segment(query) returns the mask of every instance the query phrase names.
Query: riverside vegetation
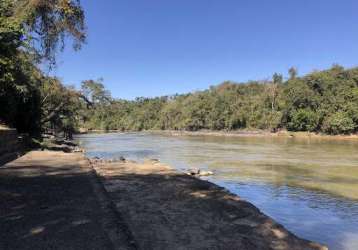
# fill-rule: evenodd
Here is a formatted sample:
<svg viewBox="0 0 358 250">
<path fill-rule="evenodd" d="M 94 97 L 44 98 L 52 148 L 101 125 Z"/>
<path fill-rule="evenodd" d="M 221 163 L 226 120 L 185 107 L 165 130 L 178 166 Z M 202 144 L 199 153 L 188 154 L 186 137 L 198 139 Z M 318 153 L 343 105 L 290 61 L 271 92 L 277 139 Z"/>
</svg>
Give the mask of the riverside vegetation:
<svg viewBox="0 0 358 250">
<path fill-rule="evenodd" d="M 358 132 L 358 68 L 348 69 L 336 65 L 328 70 L 314 72 L 302 77 L 298 77 L 295 68 L 290 69 L 290 78 L 284 82 L 282 75 L 274 74 L 272 80 L 262 81 L 252 81 L 245 83 L 237 83 L 228 81 L 207 90 L 181 95 L 166 96 L 154 98 L 138 98 L 133 101 L 111 99 L 108 92 L 103 89 L 103 84 L 99 83 L 95 84 L 96 88 L 91 94 L 90 98 L 96 103 L 95 108 L 84 112 L 84 126 L 90 129 L 115 130 L 148 130 L 152 129 L 171 130 L 185 130 L 194 131 L 202 129 L 217 130 L 232 130 L 249 128 L 270 130 L 285 129 L 292 131 L 299 131 L 322 132 L 329 134 L 346 134 Z M 83 82 L 84 91 L 87 92 L 88 82 Z"/>
<path fill-rule="evenodd" d="M 79 48 L 86 38 L 84 22 L 84 14 L 79 2 L 62 0 L 50 1 L 15 1 L 5 0 L 0 2 L 0 108 L 0 121 L 17 128 L 19 132 L 25 132 L 35 136 L 45 130 L 52 129 L 65 132 L 68 137 L 79 128 L 107 130 L 134 131 L 155 129 L 166 130 L 185 130 L 194 131 L 202 129 L 216 130 L 259 129 L 274 131 L 281 129 L 293 131 L 302 131 L 321 132 L 329 134 L 345 134 L 356 133 L 358 129 L 358 68 L 347 69 L 335 64 L 331 69 L 315 72 L 299 77 L 295 68 L 290 68 L 288 79 L 284 79 L 282 75 L 275 73 L 270 80 L 237 83 L 228 81 L 206 90 L 192 93 L 151 98 L 141 97 L 131 101 L 112 98 L 110 92 L 106 90 L 102 80 L 84 80 L 80 90 L 64 84 L 58 78 L 45 75 L 38 67 L 45 61 L 54 66 L 56 50 L 61 49 L 66 38 L 73 38 L 75 50 Z"/>
</svg>

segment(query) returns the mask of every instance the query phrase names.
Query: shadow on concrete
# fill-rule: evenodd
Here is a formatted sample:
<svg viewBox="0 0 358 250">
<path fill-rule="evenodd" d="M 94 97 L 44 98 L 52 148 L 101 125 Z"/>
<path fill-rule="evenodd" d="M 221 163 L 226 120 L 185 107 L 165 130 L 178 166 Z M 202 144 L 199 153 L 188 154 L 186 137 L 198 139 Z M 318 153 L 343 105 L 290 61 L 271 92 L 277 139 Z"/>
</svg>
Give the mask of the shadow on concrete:
<svg viewBox="0 0 358 250">
<path fill-rule="evenodd" d="M 0 249 L 113 249 L 113 245 L 104 231 L 100 222 L 103 212 L 90 184 L 91 172 L 84 172 L 78 166 L 50 167 L 42 165 L 34 166 L 19 165 L 15 166 L 9 166 L 5 165 L 0 171 Z"/>
</svg>

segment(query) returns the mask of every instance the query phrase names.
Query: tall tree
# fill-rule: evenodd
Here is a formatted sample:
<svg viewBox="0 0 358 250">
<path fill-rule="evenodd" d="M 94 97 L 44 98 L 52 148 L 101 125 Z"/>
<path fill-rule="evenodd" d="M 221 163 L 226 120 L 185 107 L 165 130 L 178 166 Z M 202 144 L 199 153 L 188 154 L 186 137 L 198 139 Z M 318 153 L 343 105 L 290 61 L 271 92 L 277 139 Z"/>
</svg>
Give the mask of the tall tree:
<svg viewBox="0 0 358 250">
<path fill-rule="evenodd" d="M 105 89 L 102 78 L 101 78 L 97 80 L 88 80 L 82 81 L 81 87 L 81 91 L 84 97 L 89 102 L 96 105 L 103 105 L 108 104 L 111 100 L 111 96 L 108 90 Z"/>
<path fill-rule="evenodd" d="M 270 97 L 271 103 L 271 111 L 274 112 L 275 110 L 276 101 L 278 96 L 278 90 L 280 83 L 281 85 L 283 81 L 283 77 L 281 74 L 275 73 L 274 74 L 272 80 L 272 82 L 268 84 L 268 88 L 267 89 Z"/>
<path fill-rule="evenodd" d="M 298 73 L 296 68 L 295 67 L 291 67 L 288 72 L 289 74 L 289 79 L 292 80 L 296 78 Z"/>
<path fill-rule="evenodd" d="M 27 42 L 26 46 L 36 53 L 37 59 L 46 59 L 53 63 L 55 59 L 55 54 L 58 49 L 62 50 L 65 45 L 65 39 L 69 38 L 73 40 L 73 46 L 77 51 L 85 41 L 86 37 L 84 18 L 85 18 L 84 13 L 79 0 L 19 0 L 14 1 L 13 12 L 13 18 L 19 23 L 21 23 L 24 31 L 24 38 Z"/>
<path fill-rule="evenodd" d="M 11 125 L 16 127 L 21 132 L 38 133 L 41 122 L 41 90 L 42 82 L 45 78 L 37 66 L 40 61 L 46 60 L 53 64 L 55 61 L 55 54 L 58 49 L 63 49 L 65 39 L 73 38 L 75 50 L 85 41 L 84 13 L 78 0 L 0 0 L 0 6 L 0 119 Z"/>
</svg>

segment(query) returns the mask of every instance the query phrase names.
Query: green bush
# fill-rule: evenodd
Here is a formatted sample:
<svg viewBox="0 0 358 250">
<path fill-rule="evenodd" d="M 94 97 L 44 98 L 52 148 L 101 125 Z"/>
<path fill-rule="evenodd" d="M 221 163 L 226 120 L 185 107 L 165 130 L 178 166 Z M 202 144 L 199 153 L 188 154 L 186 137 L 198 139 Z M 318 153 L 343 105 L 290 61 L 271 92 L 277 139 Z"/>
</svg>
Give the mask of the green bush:
<svg viewBox="0 0 358 250">
<path fill-rule="evenodd" d="M 282 117 L 282 113 L 278 111 L 267 111 L 263 113 L 261 119 L 259 120 L 258 127 L 261 129 L 270 129 L 273 131 L 275 131 L 280 126 Z"/>
<path fill-rule="evenodd" d="M 353 132 L 355 128 L 355 124 L 353 120 L 347 113 L 339 111 L 329 116 L 324 120 L 323 127 L 322 126 L 323 131 L 329 134 L 348 134 Z"/>
<path fill-rule="evenodd" d="M 317 129 L 319 122 L 319 116 L 313 111 L 309 109 L 299 109 L 292 112 L 290 117 L 290 121 L 288 124 L 288 128 L 289 130 L 298 131 L 314 131 Z"/>
</svg>

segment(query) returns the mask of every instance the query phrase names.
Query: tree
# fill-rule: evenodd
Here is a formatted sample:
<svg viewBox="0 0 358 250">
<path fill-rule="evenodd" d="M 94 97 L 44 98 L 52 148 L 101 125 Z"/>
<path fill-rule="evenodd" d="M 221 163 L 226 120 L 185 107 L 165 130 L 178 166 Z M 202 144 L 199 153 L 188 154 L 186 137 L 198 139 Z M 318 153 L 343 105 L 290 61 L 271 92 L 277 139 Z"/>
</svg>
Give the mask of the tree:
<svg viewBox="0 0 358 250">
<path fill-rule="evenodd" d="M 37 54 L 37 59 L 46 59 L 53 63 L 55 59 L 55 54 L 58 49 L 63 49 L 65 45 L 65 38 L 71 38 L 73 41 L 73 46 L 77 51 L 85 41 L 86 37 L 84 18 L 85 19 L 84 13 L 79 0 L 20 0 L 16 1 L 13 1 L 13 12 L 12 16 L 17 22 L 21 24 L 24 31 L 24 39 L 28 42 L 26 47 Z"/>
<path fill-rule="evenodd" d="M 283 80 L 283 76 L 281 74 L 275 73 L 273 75 L 273 79 L 272 79 L 274 84 L 278 84 L 276 85 L 282 84 Z"/>
<path fill-rule="evenodd" d="M 281 85 L 283 81 L 283 77 L 281 74 L 275 73 L 274 73 L 273 77 L 272 82 L 268 83 L 267 90 L 268 93 L 270 98 L 271 107 L 271 111 L 274 112 L 275 110 L 276 101 L 278 96 L 279 91 L 279 85 Z"/>
<path fill-rule="evenodd" d="M 57 78 L 52 78 L 48 77 L 42 81 L 41 102 L 42 111 L 41 120 L 41 124 L 43 129 L 48 130 L 63 131 L 68 139 L 72 139 L 72 135 L 76 128 L 78 122 L 81 105 L 79 96 L 79 92 L 72 87 L 67 87 L 62 84 Z"/>
<path fill-rule="evenodd" d="M 292 80 L 296 79 L 298 72 L 297 74 L 297 69 L 295 67 L 291 67 L 288 72 L 289 74 L 289 79 Z"/>
<path fill-rule="evenodd" d="M 95 105 L 104 105 L 109 104 L 112 98 L 108 90 L 106 90 L 103 83 L 103 79 L 99 78 L 97 81 L 93 80 L 88 80 L 82 81 L 81 87 L 81 91 L 86 101 Z"/>
<path fill-rule="evenodd" d="M 79 1 L 65 0 L 52 0 L 48 1 L 42 0 L 19 0 L 15 1 L 11 0 L 1 0 L 0 5 L 0 110 L 0 120 L 4 121 L 8 124 L 17 128 L 19 132 L 27 132 L 34 135 L 40 133 L 44 106 L 41 100 L 42 84 L 48 78 L 38 69 L 38 64 L 41 60 L 45 59 L 54 64 L 55 53 L 58 48 L 63 48 L 65 39 L 69 38 L 73 38 L 76 50 L 85 40 L 84 17 Z"/>
</svg>

